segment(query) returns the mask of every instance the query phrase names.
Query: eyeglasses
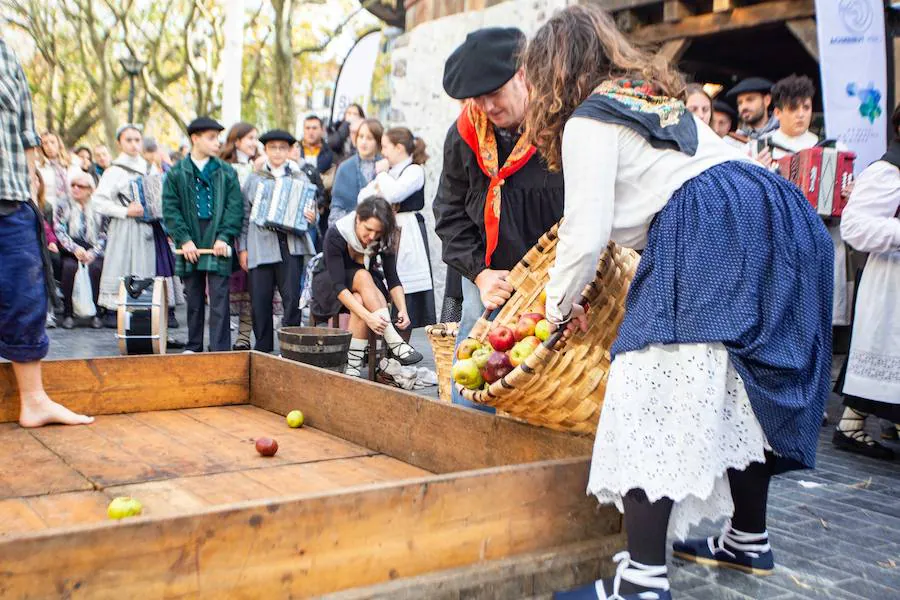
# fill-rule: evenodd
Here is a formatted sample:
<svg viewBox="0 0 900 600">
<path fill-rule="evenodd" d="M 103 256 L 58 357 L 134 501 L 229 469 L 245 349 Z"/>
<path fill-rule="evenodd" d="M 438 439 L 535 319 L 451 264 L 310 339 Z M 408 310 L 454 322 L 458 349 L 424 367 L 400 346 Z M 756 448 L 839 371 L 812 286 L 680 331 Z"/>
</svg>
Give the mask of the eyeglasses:
<svg viewBox="0 0 900 600">
<path fill-rule="evenodd" d="M 72 188 L 87 189 L 92 189 L 92 186 L 83 184 L 73 183 L 71 185 Z"/>
</svg>

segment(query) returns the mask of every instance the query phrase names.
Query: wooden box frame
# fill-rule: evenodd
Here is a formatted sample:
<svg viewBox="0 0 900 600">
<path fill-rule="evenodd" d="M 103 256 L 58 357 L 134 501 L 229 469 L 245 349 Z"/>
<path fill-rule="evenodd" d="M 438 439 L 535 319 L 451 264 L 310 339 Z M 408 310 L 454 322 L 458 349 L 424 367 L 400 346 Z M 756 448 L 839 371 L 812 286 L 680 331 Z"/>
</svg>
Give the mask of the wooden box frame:
<svg viewBox="0 0 900 600">
<path fill-rule="evenodd" d="M 225 505 L 173 517 L 150 517 L 49 530 L 0 538 L 0 598 L 239 598 L 324 596 L 339 598 L 520 598 L 544 595 L 609 574 L 611 553 L 623 545 L 621 517 L 614 508 L 603 508 L 585 494 L 592 438 L 538 428 L 477 411 L 443 404 L 414 394 L 259 353 L 234 353 L 106 358 L 44 362 L 44 381 L 50 396 L 76 411 L 96 415 L 215 406 L 250 404 L 281 415 L 299 407 L 310 426 L 437 474 L 425 478 L 347 488 L 331 493 L 301 495 Z M 18 397 L 10 364 L 0 364 L 0 424 L 17 420 Z"/>
</svg>

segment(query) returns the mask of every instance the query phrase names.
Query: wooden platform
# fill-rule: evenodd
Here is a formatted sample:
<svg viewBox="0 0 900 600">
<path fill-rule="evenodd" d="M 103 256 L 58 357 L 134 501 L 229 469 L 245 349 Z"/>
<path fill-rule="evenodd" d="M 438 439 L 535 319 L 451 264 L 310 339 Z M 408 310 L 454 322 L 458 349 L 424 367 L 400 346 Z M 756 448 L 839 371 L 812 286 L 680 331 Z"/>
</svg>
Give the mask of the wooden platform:
<svg viewBox="0 0 900 600">
<path fill-rule="evenodd" d="M 0 598 L 235 598 L 336 596 L 350 598 L 523 598 L 582 584 L 610 571 L 609 556 L 623 545 L 620 514 L 585 496 L 592 439 L 538 428 L 255 352 L 57 361 L 44 363 L 48 393 L 74 410 L 98 416 L 94 425 L 23 430 L 15 422 L 17 393 L 9 365 L 0 365 Z M 146 508 L 143 516 L 119 521 L 105 519 L 108 500 L 125 494 L 138 498 Z M 264 436 L 279 440 L 277 456 L 264 459 L 255 452 L 254 440 Z M 299 431 L 288 428 L 282 416 L 292 409 L 302 409 L 308 423 Z"/>
<path fill-rule="evenodd" d="M 24 430 L 12 424 L 0 424 L 0 537 L 31 531 L 105 521 L 107 503 L 116 496 L 133 496 L 140 499 L 148 516 L 184 514 L 217 505 L 300 494 L 326 492 L 354 486 L 427 476 L 431 473 L 312 428 L 288 429 L 281 416 L 250 405 L 151 412 L 98 417 L 94 426 Z M 272 458 L 261 457 L 253 447 L 257 437 L 273 437 L 280 442 L 279 452 Z M 35 466 L 22 472 L 22 464 Z"/>
</svg>

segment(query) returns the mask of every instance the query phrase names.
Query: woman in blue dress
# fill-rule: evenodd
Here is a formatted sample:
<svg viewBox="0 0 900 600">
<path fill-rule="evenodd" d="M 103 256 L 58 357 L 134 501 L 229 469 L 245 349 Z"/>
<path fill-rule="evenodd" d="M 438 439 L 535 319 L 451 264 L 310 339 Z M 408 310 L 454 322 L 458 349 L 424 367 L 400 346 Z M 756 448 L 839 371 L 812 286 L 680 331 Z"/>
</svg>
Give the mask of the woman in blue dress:
<svg viewBox="0 0 900 600">
<path fill-rule="evenodd" d="M 675 555 L 684 559 L 756 573 L 769 573 L 775 565 L 766 530 L 767 493 L 770 475 L 790 468 L 813 468 L 820 420 L 830 384 L 831 346 L 832 242 L 824 226 L 798 189 L 729 147 L 678 100 L 684 89 L 683 79 L 663 61 L 631 46 L 603 9 L 576 5 L 556 14 L 536 33 L 523 58 L 531 92 L 525 131 L 553 169 L 564 169 L 565 217 L 548 289 L 547 317 L 557 324 L 575 328 L 587 325 L 579 294 L 593 276 L 598 259 L 610 240 L 643 252 L 615 344 L 603 410 L 598 426 L 588 490 L 602 502 L 615 504 L 623 511 L 629 548 L 618 555 L 616 577 L 558 596 L 562 598 L 670 599 L 666 562 L 666 532 L 683 539 L 690 525 L 704 519 L 731 518 L 720 536 L 675 543 Z"/>
</svg>

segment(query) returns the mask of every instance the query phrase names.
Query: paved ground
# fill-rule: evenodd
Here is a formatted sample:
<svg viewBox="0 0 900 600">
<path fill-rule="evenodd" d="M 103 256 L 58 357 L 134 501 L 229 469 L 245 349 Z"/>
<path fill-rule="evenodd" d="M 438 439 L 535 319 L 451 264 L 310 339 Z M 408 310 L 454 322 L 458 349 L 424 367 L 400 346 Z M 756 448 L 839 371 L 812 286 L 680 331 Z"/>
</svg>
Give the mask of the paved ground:
<svg viewBox="0 0 900 600">
<path fill-rule="evenodd" d="M 809 598 L 864 599 L 900 599 L 900 461 L 891 463 L 873 460 L 835 450 L 830 442 L 831 426 L 822 428 L 817 470 L 791 473 L 773 480 L 770 496 L 769 528 L 778 566 L 775 575 L 765 578 L 755 578 L 736 572 L 715 570 L 676 561 L 670 571 L 676 598 L 683 600 L 732 600 Z M 50 330 L 52 359 L 112 355 L 119 354 L 112 330 L 77 329 L 69 331 Z M 433 369 L 433 360 L 423 331 L 416 331 L 413 338 L 414 345 L 427 356 L 423 365 Z M 833 423 L 840 411 L 838 397 L 832 396 L 828 409 Z M 703 535 L 714 534 L 720 527 L 710 526 L 697 531 Z M 175 335 L 185 339 L 186 329 L 173 330 Z M 877 436 L 876 423 L 871 423 L 872 433 Z M 430 388 L 426 393 L 436 395 L 436 388 Z M 184 323 L 183 308 L 177 316 Z M 894 449 L 900 452 L 900 445 L 894 444 Z"/>
</svg>

